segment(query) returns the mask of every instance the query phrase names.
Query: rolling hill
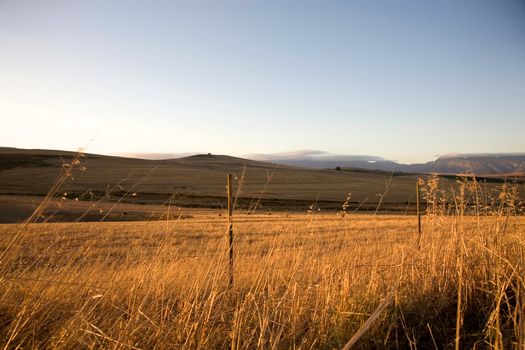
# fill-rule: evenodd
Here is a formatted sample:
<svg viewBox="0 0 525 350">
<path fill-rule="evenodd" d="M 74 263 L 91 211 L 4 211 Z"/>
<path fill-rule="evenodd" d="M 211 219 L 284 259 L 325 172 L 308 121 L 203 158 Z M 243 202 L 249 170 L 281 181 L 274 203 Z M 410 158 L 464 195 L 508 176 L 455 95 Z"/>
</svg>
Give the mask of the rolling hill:
<svg viewBox="0 0 525 350">
<path fill-rule="evenodd" d="M 324 210 L 338 210 L 349 194 L 352 209 L 375 210 L 378 203 L 382 203 L 380 208 L 392 211 L 406 211 L 414 201 L 414 187 L 418 174 L 396 174 L 379 171 L 345 171 L 310 169 L 270 163 L 222 155 L 204 154 L 168 160 L 150 160 L 89 154 L 84 154 L 70 176 L 56 194 L 58 212 L 71 211 L 75 206 L 81 212 L 90 206 L 112 203 L 120 205 L 115 212 L 125 205 L 130 206 L 127 211 L 138 212 L 145 211 L 145 206 L 160 206 L 170 203 L 175 206 L 198 208 L 222 208 L 226 205 L 225 196 L 226 173 L 233 173 L 236 177 L 237 207 L 246 210 L 282 210 L 307 211 L 315 202 L 315 207 Z M 0 148 L 0 221 L 16 221 L 27 216 L 46 194 L 63 171 L 64 164 L 70 163 L 76 153 L 63 151 L 41 150 L 25 150 L 10 148 Z M 442 179 L 448 186 L 455 183 L 455 179 Z M 96 219 L 100 216 L 89 213 L 88 218 Z"/>
</svg>

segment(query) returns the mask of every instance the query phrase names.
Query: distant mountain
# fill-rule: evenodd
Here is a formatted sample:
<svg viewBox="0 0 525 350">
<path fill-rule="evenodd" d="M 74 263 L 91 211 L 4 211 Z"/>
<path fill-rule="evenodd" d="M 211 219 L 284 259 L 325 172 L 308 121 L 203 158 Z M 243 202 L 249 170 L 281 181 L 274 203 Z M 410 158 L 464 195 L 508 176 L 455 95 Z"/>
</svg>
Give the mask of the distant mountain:
<svg viewBox="0 0 525 350">
<path fill-rule="evenodd" d="M 444 155 L 433 161 L 416 164 L 404 164 L 374 156 L 359 155 L 347 156 L 333 155 L 317 151 L 299 151 L 301 152 L 283 153 L 268 155 L 251 155 L 251 158 L 255 159 L 296 166 L 321 169 L 327 169 L 339 167 L 343 169 L 352 169 L 375 170 L 391 172 L 420 173 L 463 174 L 494 175 L 525 175 L 525 153 L 503 154 L 461 154 L 457 153 Z"/>
<path fill-rule="evenodd" d="M 469 173 L 489 175 L 494 174 L 505 174 L 509 175 L 518 174 L 525 174 L 525 154 L 472 154 L 468 155 L 449 155 L 440 157 L 435 161 L 424 164 L 422 168 L 425 172 L 454 173 Z"/>
</svg>

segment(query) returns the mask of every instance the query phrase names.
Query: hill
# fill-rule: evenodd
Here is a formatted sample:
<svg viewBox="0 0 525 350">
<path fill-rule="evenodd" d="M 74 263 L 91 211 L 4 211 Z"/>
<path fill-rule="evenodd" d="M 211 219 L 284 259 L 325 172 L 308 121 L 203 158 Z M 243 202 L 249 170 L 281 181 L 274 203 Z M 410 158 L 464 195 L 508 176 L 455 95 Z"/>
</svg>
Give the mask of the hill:
<svg viewBox="0 0 525 350">
<path fill-rule="evenodd" d="M 152 160 L 85 154 L 57 193 L 57 216 L 73 218 L 79 213 L 97 205 L 102 212 L 119 204 L 112 212 L 146 212 L 148 208 L 170 203 L 175 206 L 198 208 L 222 208 L 226 205 L 225 196 L 226 173 L 234 173 L 236 186 L 239 191 L 237 207 L 246 210 L 289 210 L 306 212 L 312 205 L 323 210 L 339 210 L 350 192 L 350 209 L 375 210 L 380 201 L 382 209 L 392 211 L 409 211 L 414 201 L 414 189 L 418 174 L 396 174 L 378 171 L 345 171 L 310 169 L 257 161 L 223 155 L 206 154 L 167 160 Z M 71 152 L 42 150 L 22 150 L 4 147 L 0 152 L 0 221 L 16 221 L 25 218 L 46 194 L 63 171 L 64 164 L 70 163 L 76 153 Z M 145 217 L 130 215 L 126 218 L 112 215 L 106 219 L 135 219 Z M 97 220 L 101 217 L 93 210 L 84 218 Z M 448 187 L 455 183 L 455 179 L 442 179 Z M 77 208 L 75 213 L 63 214 L 72 211 Z"/>
</svg>

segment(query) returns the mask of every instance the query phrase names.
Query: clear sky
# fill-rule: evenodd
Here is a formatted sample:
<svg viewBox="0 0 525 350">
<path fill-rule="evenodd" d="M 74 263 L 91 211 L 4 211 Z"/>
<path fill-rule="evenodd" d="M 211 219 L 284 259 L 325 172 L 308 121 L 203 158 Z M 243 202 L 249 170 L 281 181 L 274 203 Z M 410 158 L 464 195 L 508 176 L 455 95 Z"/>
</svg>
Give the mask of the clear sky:
<svg viewBox="0 0 525 350">
<path fill-rule="evenodd" d="M 88 146 L 88 151 L 98 153 L 161 153 L 210 152 L 235 155 L 312 150 L 341 154 L 368 154 L 406 162 L 426 161 L 448 152 L 524 152 L 525 144 L 525 0 L 460 0 L 264 1 L 166 1 L 100 0 L 78 1 L 0 0 L 0 146 L 35 148 L 73 149 Z"/>
</svg>

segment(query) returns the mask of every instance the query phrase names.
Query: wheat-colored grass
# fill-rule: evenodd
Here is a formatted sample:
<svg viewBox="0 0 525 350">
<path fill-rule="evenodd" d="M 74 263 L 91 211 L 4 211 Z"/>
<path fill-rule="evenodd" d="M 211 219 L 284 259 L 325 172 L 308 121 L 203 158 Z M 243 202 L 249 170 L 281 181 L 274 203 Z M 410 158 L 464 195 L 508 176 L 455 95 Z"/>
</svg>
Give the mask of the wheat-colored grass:
<svg viewBox="0 0 525 350">
<path fill-rule="evenodd" d="M 423 218 L 423 235 L 418 241 L 416 217 L 405 216 L 359 215 L 354 213 L 324 214 L 313 211 L 306 214 L 235 215 L 235 284 L 228 289 L 226 218 L 212 211 L 181 220 L 123 223 L 97 223 L 29 224 L 21 230 L 20 225 L 0 225 L 0 247 L 5 253 L 0 264 L 0 340 L 3 348 L 35 349 L 40 348 L 69 349 L 87 348 L 134 349 L 318 349 L 342 348 L 374 314 L 355 342 L 355 348 L 431 349 L 438 348 L 516 348 L 524 344 L 524 280 L 523 251 L 525 239 L 525 221 L 509 188 L 498 200 L 481 206 L 464 183 L 450 200 L 441 200 L 431 178 L 427 184 L 428 215 Z M 386 303 L 391 294 L 395 297 L 392 304 Z"/>
</svg>

